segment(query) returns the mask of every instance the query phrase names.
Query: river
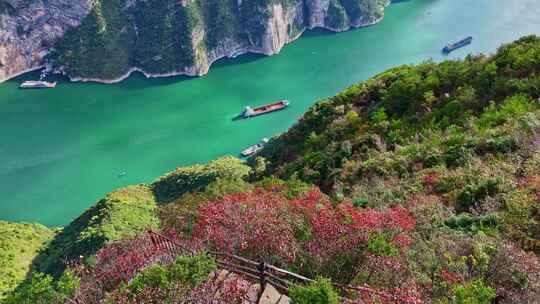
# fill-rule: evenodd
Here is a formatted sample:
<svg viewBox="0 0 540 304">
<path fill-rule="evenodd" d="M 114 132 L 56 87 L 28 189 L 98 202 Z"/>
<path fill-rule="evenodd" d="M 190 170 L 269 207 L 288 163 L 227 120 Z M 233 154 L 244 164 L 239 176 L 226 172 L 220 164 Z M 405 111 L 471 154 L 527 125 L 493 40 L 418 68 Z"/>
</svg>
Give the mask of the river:
<svg viewBox="0 0 540 304">
<path fill-rule="evenodd" d="M 269 57 L 246 55 L 216 63 L 208 75 L 198 78 L 178 77 L 149 80 L 137 73 L 120 84 L 69 83 L 64 80 L 53 90 L 18 90 L 18 84 L 23 80 L 37 77 L 36 73 L 28 74 L 0 85 L 0 219 L 12 221 L 35 221 L 51 226 L 64 225 L 110 191 L 128 184 L 150 182 L 176 167 L 210 160 L 223 155 L 238 155 L 239 151 L 265 137 L 276 135 L 290 127 L 306 109 L 316 101 L 335 94 L 348 86 L 393 66 L 431 59 L 438 61 L 444 59 L 440 51 L 445 43 L 456 41 L 468 35 L 474 36 L 473 44 L 451 54 L 451 58 L 464 56 L 469 53 L 494 52 L 501 43 L 510 42 L 525 34 L 540 34 L 540 0 L 414 0 L 390 5 L 383 21 L 377 25 L 337 34 L 317 30 L 306 33 L 297 41 L 285 47 L 279 55 Z M 282 98 L 288 98 L 293 103 L 287 110 L 244 121 L 232 121 L 233 116 L 247 105 L 258 105 Z"/>
</svg>

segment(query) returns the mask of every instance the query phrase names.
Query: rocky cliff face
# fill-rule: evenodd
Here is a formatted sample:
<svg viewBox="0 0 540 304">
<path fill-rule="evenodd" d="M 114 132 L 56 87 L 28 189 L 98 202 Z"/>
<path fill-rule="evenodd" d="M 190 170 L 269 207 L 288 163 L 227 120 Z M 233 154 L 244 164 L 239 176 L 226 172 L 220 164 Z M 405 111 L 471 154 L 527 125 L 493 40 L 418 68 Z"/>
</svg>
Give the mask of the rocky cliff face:
<svg viewBox="0 0 540 304">
<path fill-rule="evenodd" d="M 68 28 L 78 26 L 83 19 L 87 16 L 91 8 L 87 1 L 53 0 L 0 0 L 0 82 L 30 70 L 35 69 L 42 65 L 44 56 L 53 45 L 65 32 Z"/>
<path fill-rule="evenodd" d="M 48 52 L 56 70 L 69 76 L 72 80 L 110 82 L 120 81 L 136 70 L 143 72 L 147 77 L 167 76 L 183 74 L 194 76 L 206 74 L 212 63 L 220 58 L 231 57 L 248 52 L 270 55 L 278 53 L 284 45 L 299 37 L 307 29 L 320 27 L 335 31 L 342 31 L 375 23 L 382 18 L 384 8 L 391 0 L 158 0 L 92 0 L 91 8 L 86 0 L 36 0 L 27 5 L 28 0 L 0 0 L 6 2 L 8 9 L 0 10 L 0 81 L 43 64 L 44 55 Z"/>
</svg>

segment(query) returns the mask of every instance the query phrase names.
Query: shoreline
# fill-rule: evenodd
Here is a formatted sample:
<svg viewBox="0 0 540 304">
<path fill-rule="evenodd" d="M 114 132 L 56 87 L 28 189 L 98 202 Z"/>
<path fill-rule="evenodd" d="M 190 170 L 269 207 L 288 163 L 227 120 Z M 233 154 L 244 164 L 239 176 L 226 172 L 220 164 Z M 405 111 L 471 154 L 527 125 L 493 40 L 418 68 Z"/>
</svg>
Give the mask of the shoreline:
<svg viewBox="0 0 540 304">
<path fill-rule="evenodd" d="M 67 77 L 70 82 L 76 82 L 108 84 L 115 84 L 123 81 L 130 77 L 133 72 L 141 72 L 147 79 L 154 78 L 161 78 L 181 76 L 194 77 L 200 77 L 206 75 L 210 70 L 212 65 L 217 61 L 223 59 L 233 59 L 239 56 L 247 54 L 261 54 L 267 56 L 271 56 L 279 54 L 282 48 L 298 39 L 307 31 L 317 29 L 321 29 L 336 33 L 345 32 L 351 30 L 375 25 L 384 19 L 384 15 L 373 22 L 355 25 L 353 24 L 344 29 L 336 29 L 325 26 L 306 27 L 297 35 L 291 38 L 276 50 L 271 52 L 265 52 L 264 50 L 251 48 L 244 48 L 233 50 L 222 55 L 209 59 L 207 67 L 206 67 L 198 72 L 197 66 L 188 67 L 186 70 L 178 71 L 174 71 L 163 73 L 150 73 L 145 71 L 139 67 L 131 67 L 124 73 L 118 77 L 109 79 L 101 78 L 72 77 L 62 72 L 56 73 Z M 39 65 L 39 66 L 25 70 L 9 76 L 4 79 L 0 79 L 0 84 L 4 82 L 30 72 L 38 70 L 44 67 L 46 65 Z M 190 71 L 191 68 L 193 72 Z"/>
<path fill-rule="evenodd" d="M 10 75 L 6 78 L 4 79 L 0 79 L 0 84 L 4 82 L 8 81 L 19 76 L 41 69 L 45 67 L 45 65 L 40 65 L 35 67 L 26 69 L 22 71 L 16 73 L 12 75 Z"/>
<path fill-rule="evenodd" d="M 357 25 L 351 25 L 347 28 L 342 30 L 328 27 L 315 26 L 311 28 L 306 28 L 297 35 L 281 46 L 276 52 L 268 53 L 258 49 L 248 49 L 234 50 L 228 53 L 208 61 L 208 68 L 201 73 L 192 73 L 188 71 L 175 71 L 164 73 L 149 73 L 138 67 L 132 67 L 123 74 L 118 77 L 110 79 L 95 78 L 73 77 L 66 75 L 65 76 L 69 78 L 70 82 L 90 82 L 104 84 L 115 84 L 123 81 L 130 77 L 133 72 L 141 72 L 147 79 L 156 78 L 163 78 L 180 76 L 195 77 L 200 77 L 206 75 L 210 70 L 212 65 L 217 61 L 223 59 L 233 59 L 239 56 L 247 54 L 261 54 L 267 56 L 271 56 L 279 54 L 282 48 L 288 44 L 293 42 L 298 39 L 307 31 L 317 29 L 327 30 L 334 33 L 346 32 L 347 31 L 375 25 L 382 21 L 385 17 L 383 16 L 374 21 L 368 23 Z"/>
</svg>

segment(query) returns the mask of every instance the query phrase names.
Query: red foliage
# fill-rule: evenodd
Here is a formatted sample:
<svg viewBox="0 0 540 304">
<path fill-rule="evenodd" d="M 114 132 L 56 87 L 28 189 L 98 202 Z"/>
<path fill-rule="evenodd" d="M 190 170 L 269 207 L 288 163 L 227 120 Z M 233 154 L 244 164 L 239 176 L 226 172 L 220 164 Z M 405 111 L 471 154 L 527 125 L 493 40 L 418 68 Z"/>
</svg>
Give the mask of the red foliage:
<svg viewBox="0 0 540 304">
<path fill-rule="evenodd" d="M 198 210 L 198 220 L 193 235 L 193 240 L 202 242 L 217 250 L 236 253 L 253 257 L 262 260 L 271 261 L 275 256 L 280 257 L 288 261 L 292 261 L 299 249 L 294 236 L 294 228 L 290 223 L 300 220 L 293 218 L 294 214 L 288 213 L 288 205 L 281 195 L 271 192 L 256 190 L 256 192 L 233 194 L 200 206 Z"/>
<path fill-rule="evenodd" d="M 492 267 L 490 270 L 490 278 L 489 282 L 496 290 L 498 296 L 501 300 L 501 303 L 537 303 L 540 296 L 540 261 L 536 255 L 532 252 L 526 252 L 513 244 L 506 243 L 500 244 L 496 253 L 492 258 Z"/>
<path fill-rule="evenodd" d="M 239 277 L 235 277 L 224 282 L 218 282 L 214 280 L 209 280 L 192 289 L 182 285 L 171 286 L 167 288 L 153 287 L 146 286 L 135 295 L 126 293 L 118 292 L 109 295 L 110 303 L 121 304 L 137 304 L 141 303 L 150 304 L 173 303 L 210 304 L 238 304 L 245 303 L 248 298 L 248 293 L 251 283 Z"/>
<path fill-rule="evenodd" d="M 251 285 L 249 282 L 238 277 L 222 283 L 218 283 L 215 281 L 208 281 L 204 283 L 192 290 L 182 303 L 205 304 L 238 304 L 247 302 L 248 292 Z"/>
<path fill-rule="evenodd" d="M 411 286 L 407 289 L 395 288 L 391 290 L 378 290 L 366 285 L 363 286 L 359 286 L 355 288 L 356 300 L 346 300 L 342 303 L 349 304 L 422 304 L 423 302 L 420 296 L 416 291 L 415 286 Z"/>
<path fill-rule="evenodd" d="M 335 207 L 325 195 L 317 189 L 312 189 L 299 199 L 289 200 L 279 193 L 258 189 L 252 192 L 231 195 L 200 205 L 193 240 L 201 240 L 211 248 L 247 256 L 263 261 L 270 262 L 294 263 L 299 253 L 307 253 L 321 265 L 330 260 L 337 254 L 354 254 L 359 252 L 372 232 L 389 232 L 395 236 L 396 244 L 403 248 L 408 247 L 411 241 L 404 233 L 414 229 L 415 221 L 406 209 L 397 205 L 384 212 L 368 208 L 360 210 L 349 203 L 342 203 Z"/>
<path fill-rule="evenodd" d="M 440 274 L 442 279 L 446 282 L 450 284 L 450 285 L 458 283 L 461 283 L 463 280 L 462 276 L 458 273 L 454 272 L 451 271 L 446 268 L 443 268 Z"/>
<path fill-rule="evenodd" d="M 394 230 L 403 232 L 406 231 L 410 231 L 414 229 L 415 225 L 415 220 L 411 215 L 408 210 L 406 210 L 403 206 L 399 205 L 394 205 L 389 211 L 387 217 L 387 228 Z"/>
<path fill-rule="evenodd" d="M 440 176 L 440 173 L 438 172 L 431 172 L 423 177 L 423 183 L 427 186 L 432 187 L 436 185 L 439 180 Z"/>
<path fill-rule="evenodd" d="M 410 247 L 411 241 L 406 234 L 414 228 L 415 222 L 406 209 L 396 205 L 385 211 L 381 211 L 368 208 L 360 210 L 349 203 L 341 203 L 336 207 L 319 189 L 313 189 L 300 198 L 292 200 L 285 198 L 280 192 L 261 189 L 257 189 L 251 192 L 228 195 L 199 205 L 193 233 L 190 239 L 180 240 L 172 231 L 166 236 L 182 248 L 206 248 L 233 253 L 274 264 L 291 265 L 296 263 L 299 256 L 309 256 L 322 267 L 335 261 L 336 256 L 346 254 L 359 257 L 370 235 L 376 231 L 391 234 L 393 243 L 402 248 Z M 160 243 L 160 235 L 144 234 L 134 239 L 125 240 L 108 245 L 97 253 L 95 267 L 86 267 L 81 262 L 72 265 L 77 275 L 81 276 L 81 287 L 75 297 L 88 303 L 95 303 L 91 299 L 102 299 L 110 291 L 115 289 L 123 282 L 128 282 L 142 268 L 155 263 L 166 263 L 172 261 L 180 249 L 171 249 L 170 242 Z M 208 290 L 216 288 L 211 281 L 193 290 L 188 296 L 192 303 L 239 303 L 247 290 L 245 284 L 230 284 L 230 290 L 223 294 L 221 299 L 216 300 L 215 293 Z M 366 264 L 370 271 L 377 269 L 386 269 L 390 275 L 395 276 L 407 271 L 399 259 L 391 257 L 381 257 L 368 254 Z M 147 289 L 139 295 L 152 300 L 151 294 L 160 295 L 164 298 L 171 296 L 171 291 Z M 407 284 L 403 278 L 395 281 Z M 129 303 L 134 299 L 126 299 L 125 303 Z"/>
<path fill-rule="evenodd" d="M 170 262 L 179 253 L 177 248 L 157 244 L 150 238 L 148 234 L 144 234 L 132 239 L 125 239 L 108 245 L 96 253 L 94 265 L 90 266 L 86 266 L 83 262 L 83 257 L 78 261 L 71 261 L 68 265 L 75 273 L 81 279 L 80 286 L 75 295 L 76 300 L 86 303 L 94 303 L 99 299 L 103 298 L 106 293 L 115 289 L 122 283 L 127 282 L 135 276 L 139 270 L 147 266 L 160 262 Z M 169 233 L 168 238 L 174 238 L 174 235 Z"/>
<path fill-rule="evenodd" d="M 402 234 L 395 236 L 393 240 L 392 241 L 393 244 L 401 248 L 407 248 L 412 244 L 412 240 L 407 236 Z"/>
<path fill-rule="evenodd" d="M 350 252 L 359 249 L 361 243 L 366 241 L 368 237 L 367 230 L 368 227 L 379 227 L 380 223 L 377 218 L 371 216 L 369 212 L 363 217 L 356 208 L 349 204 L 340 205 L 339 208 L 334 208 L 328 200 L 319 192 L 314 190 L 309 192 L 304 198 L 291 202 L 293 206 L 293 212 L 301 215 L 305 220 L 309 229 L 310 237 L 304 244 L 306 251 L 320 263 L 338 253 Z"/>
</svg>

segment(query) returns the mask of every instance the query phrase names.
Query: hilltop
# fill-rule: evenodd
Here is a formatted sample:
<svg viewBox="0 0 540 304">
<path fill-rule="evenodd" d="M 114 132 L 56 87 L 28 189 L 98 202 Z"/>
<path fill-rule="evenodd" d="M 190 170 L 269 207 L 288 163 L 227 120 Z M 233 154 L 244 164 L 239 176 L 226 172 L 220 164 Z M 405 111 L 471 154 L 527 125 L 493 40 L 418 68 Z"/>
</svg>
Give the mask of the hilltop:
<svg viewBox="0 0 540 304">
<path fill-rule="evenodd" d="M 227 252 L 274 265 L 313 278 L 322 277 L 337 283 L 366 286 L 375 291 L 396 296 L 392 303 L 537 303 L 540 294 L 540 37 L 529 36 L 502 47 L 492 56 L 479 55 L 460 60 L 405 65 L 388 70 L 312 106 L 290 130 L 272 140 L 266 148 L 246 163 L 232 157 L 225 157 L 206 164 L 180 168 L 147 185 L 132 186 L 113 192 L 61 230 L 42 233 L 40 239 L 6 240 L 22 247 L 26 242 L 42 249 L 33 254 L 32 265 L 22 264 L 3 292 L 11 293 L 4 299 L 8 303 L 62 303 L 70 299 L 83 299 L 89 303 L 108 301 L 116 303 L 161 303 L 167 301 L 198 303 L 240 303 L 249 292 L 245 284 L 235 281 L 227 285 L 235 291 L 230 299 L 217 292 L 209 276 L 220 268 L 209 251 Z M 318 279 L 316 283 L 291 289 L 289 294 L 295 303 L 333 303 L 337 303 L 339 296 L 349 298 L 351 303 L 370 303 L 364 296 L 335 290 L 326 279 Z M 185 249 L 175 254 L 158 250 L 149 253 L 144 231 L 158 231 Z"/>
</svg>

